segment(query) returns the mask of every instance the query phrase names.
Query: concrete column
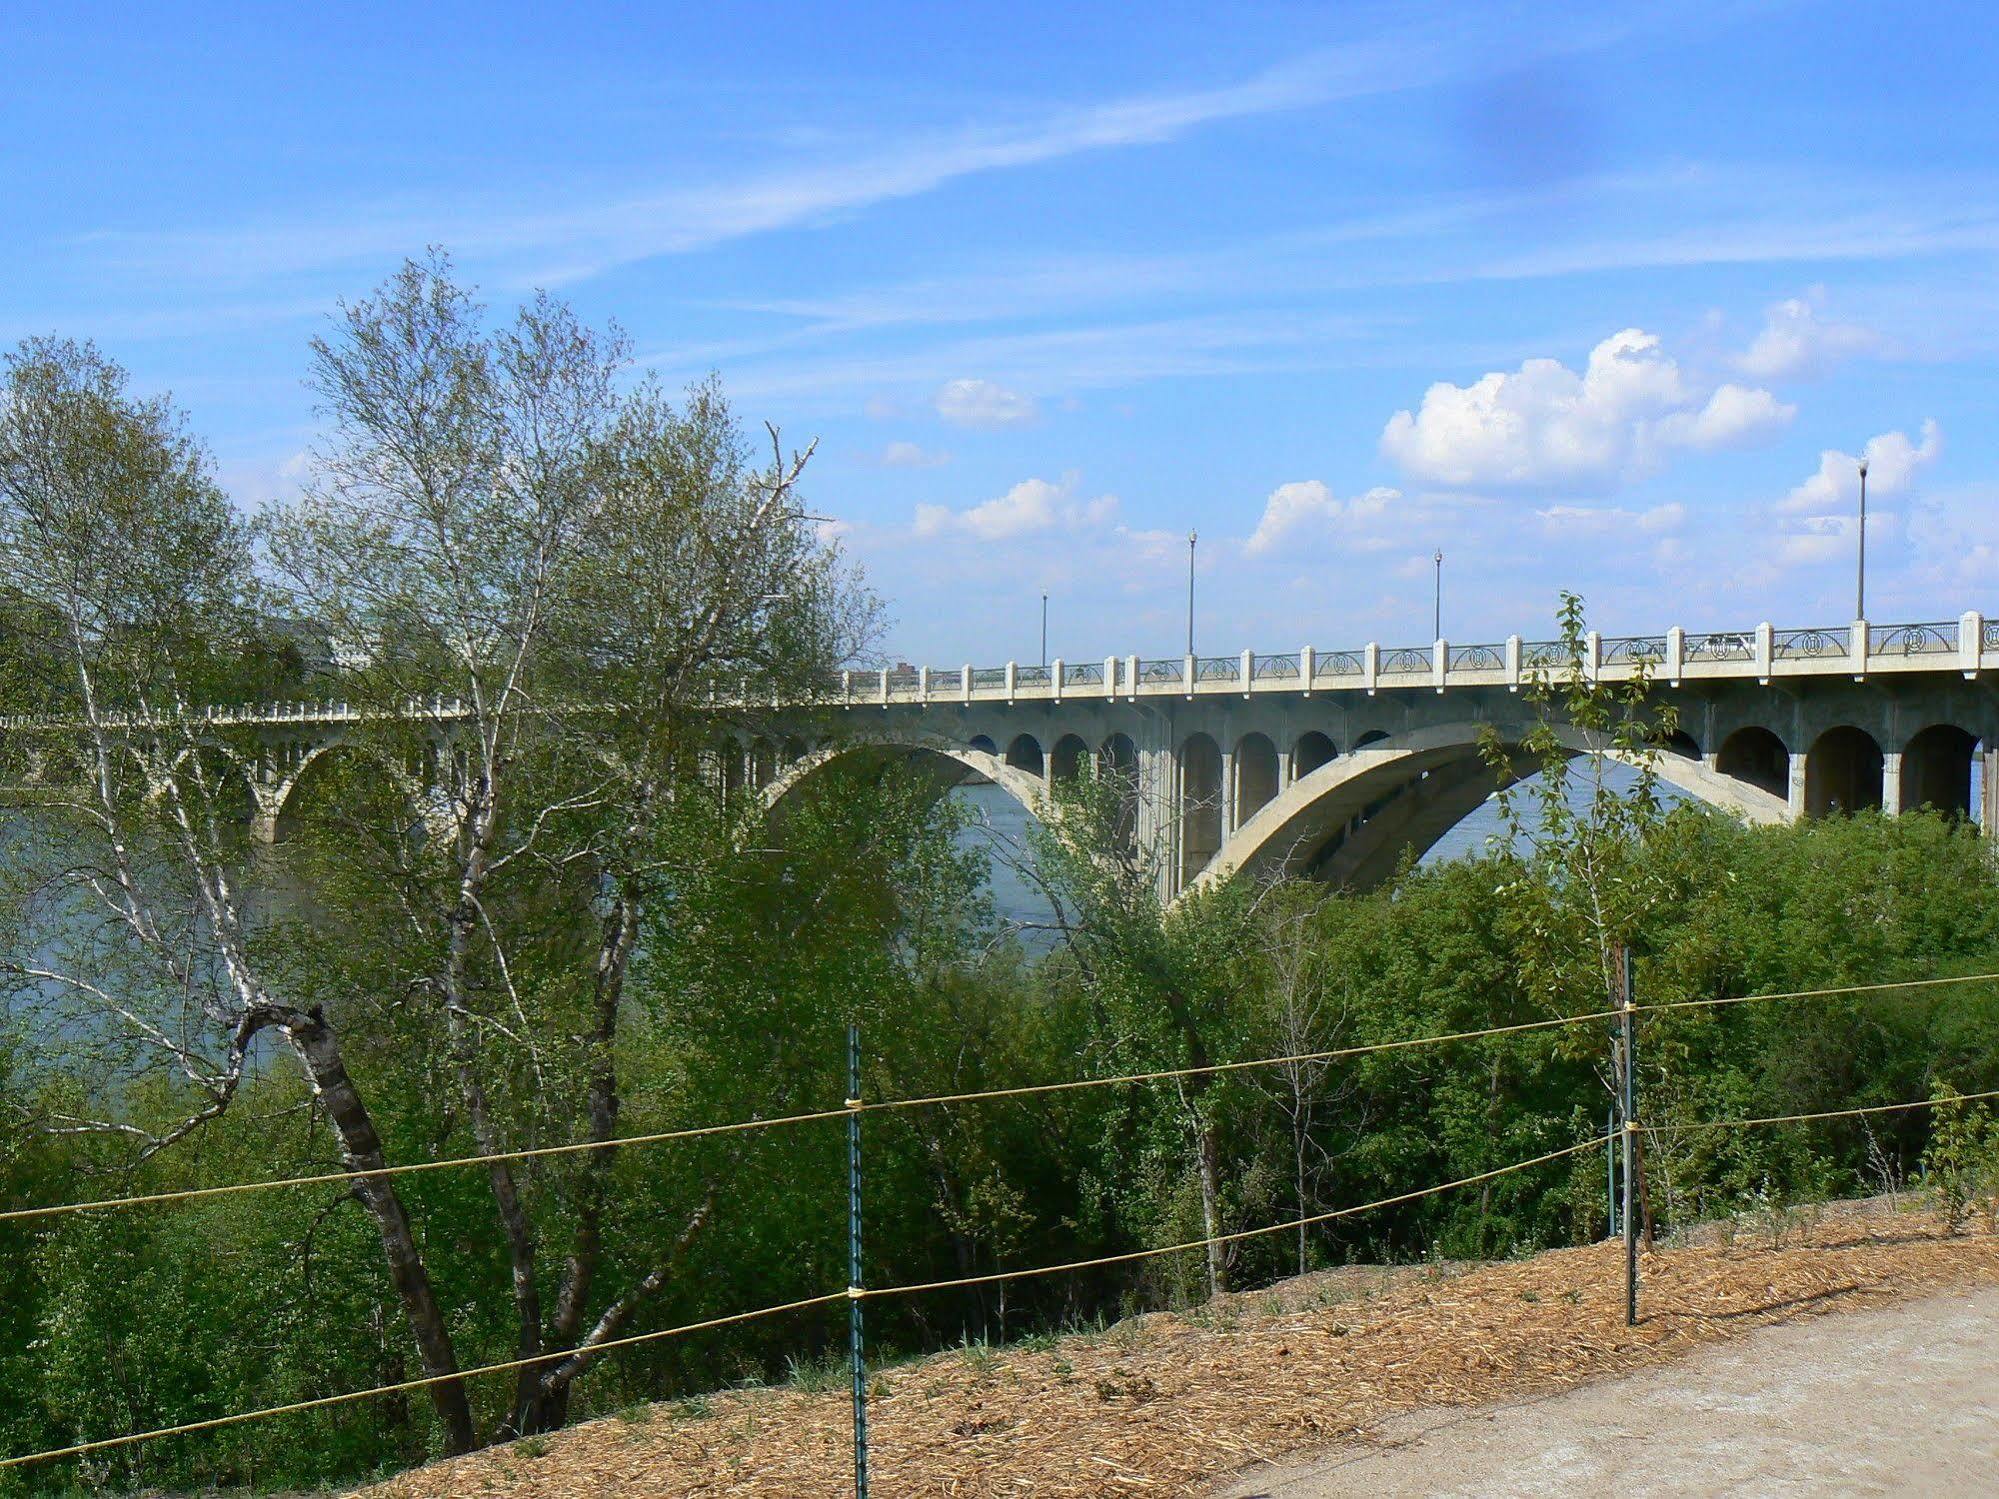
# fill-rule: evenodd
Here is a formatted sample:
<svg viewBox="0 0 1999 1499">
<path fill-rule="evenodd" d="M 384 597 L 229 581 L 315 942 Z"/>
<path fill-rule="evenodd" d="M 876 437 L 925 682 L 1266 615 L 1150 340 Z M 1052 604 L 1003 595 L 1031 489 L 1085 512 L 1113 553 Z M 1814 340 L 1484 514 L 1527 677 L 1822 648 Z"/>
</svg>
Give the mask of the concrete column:
<svg viewBox="0 0 1999 1499">
<path fill-rule="evenodd" d="M 1377 642 L 1370 642 L 1364 647 L 1362 662 L 1363 669 L 1362 673 L 1364 686 L 1369 695 L 1374 695 L 1378 684 L 1379 670 L 1380 650 Z"/>
<path fill-rule="evenodd" d="M 1244 649 L 1241 654 L 1241 673 L 1244 697 L 1247 697 L 1253 689 L 1254 653 L 1249 649 Z"/>
<path fill-rule="evenodd" d="M 1005 694 L 1010 706 L 1015 699 L 1017 678 L 1017 663 L 1011 660 L 1006 663 L 1004 676 Z"/>
<path fill-rule="evenodd" d="M 1774 626 L 1767 621 L 1757 625 L 1754 636 L 1754 661 L 1760 683 L 1767 684 L 1771 678 L 1774 655 Z"/>
<path fill-rule="evenodd" d="M 1050 664 L 1050 672 L 1051 694 L 1052 700 L 1059 703 L 1062 699 L 1064 668 L 1063 660 L 1057 656 Z"/>
<path fill-rule="evenodd" d="M 1433 684 L 1439 695 L 1445 690 L 1449 667 L 1449 645 L 1445 639 L 1439 638 L 1433 642 Z"/>
<path fill-rule="evenodd" d="M 1116 656 L 1106 657 L 1104 664 L 1104 680 L 1103 687 L 1105 698 L 1113 700 L 1116 696 L 1119 664 Z"/>
<path fill-rule="evenodd" d="M 1221 846 L 1225 847 L 1232 836 L 1236 825 L 1236 809 L 1239 804 L 1236 757 L 1232 749 L 1224 744 L 1221 750 Z"/>
<path fill-rule="evenodd" d="M 1682 627 L 1674 626 L 1667 631 L 1666 642 L 1665 676 L 1669 684 L 1675 687 L 1679 686 L 1683 673 L 1685 654 L 1685 632 Z"/>
<path fill-rule="evenodd" d="M 1599 678 L 1602 664 L 1602 637 L 1599 631 L 1588 631 L 1585 638 L 1585 668 L 1588 679 L 1594 681 Z"/>
<path fill-rule="evenodd" d="M 1902 776 L 1902 751 L 1884 751 L 1882 778 L 1882 810 L 1886 816 L 1898 816 L 1902 806 L 1901 786 Z"/>
<path fill-rule="evenodd" d="M 930 668 L 925 665 L 919 668 L 918 677 L 918 691 L 920 699 L 927 702 L 930 695 Z"/>
<path fill-rule="evenodd" d="M 1518 634 L 1508 636 L 1505 646 L 1505 665 L 1507 681 L 1510 692 L 1517 692 L 1522 680 L 1522 660 L 1523 656 L 1522 639 Z"/>
<path fill-rule="evenodd" d="M 961 690 L 962 700 L 966 705 L 972 701 L 973 681 L 973 667 L 967 662 L 961 668 Z"/>
<path fill-rule="evenodd" d="M 1994 735 L 1986 734 L 1980 752 L 1980 821 L 1983 832 L 1989 837 L 1999 837 L 1999 753 L 1994 752 Z"/>
<path fill-rule="evenodd" d="M 1316 673 L 1316 653 L 1314 647 L 1308 645 L 1301 648 L 1300 655 L 1300 673 L 1302 695 L 1310 697 Z"/>
<path fill-rule="evenodd" d="M 1189 653 L 1184 656 L 1183 672 L 1184 676 L 1184 688 L 1187 695 L 1190 699 L 1194 696 L 1197 671 L 1197 660 L 1194 654 Z"/>
<path fill-rule="evenodd" d="M 1806 810 L 1807 754 L 1803 751 L 1792 751 L 1789 756 L 1788 800 L 1789 814 L 1793 821 L 1803 820 Z"/>
<path fill-rule="evenodd" d="M 1960 667 L 1966 680 L 1974 680 L 1981 666 L 1982 651 L 1983 619 L 1979 611 L 1967 611 L 1961 618 L 1959 624 L 1959 647 Z"/>
</svg>

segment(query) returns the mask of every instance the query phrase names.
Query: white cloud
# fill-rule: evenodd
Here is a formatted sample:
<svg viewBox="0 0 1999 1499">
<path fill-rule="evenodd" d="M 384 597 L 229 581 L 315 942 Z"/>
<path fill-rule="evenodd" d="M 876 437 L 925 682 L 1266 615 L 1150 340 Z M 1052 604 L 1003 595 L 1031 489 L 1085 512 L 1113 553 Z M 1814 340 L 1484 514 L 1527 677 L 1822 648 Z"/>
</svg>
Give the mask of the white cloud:
<svg viewBox="0 0 1999 1499">
<path fill-rule="evenodd" d="M 947 452 L 927 450 L 915 443 L 907 441 L 894 441 L 889 443 L 876 460 L 881 466 L 891 468 L 926 468 L 937 467 L 950 463 L 952 455 Z"/>
<path fill-rule="evenodd" d="M 1727 383 L 1718 387 L 1697 411 L 1675 413 L 1659 420 L 1653 435 L 1667 444 L 1703 450 L 1745 446 L 1788 424 L 1796 416 L 1797 406 L 1779 402 L 1768 390 Z"/>
<path fill-rule="evenodd" d="M 1639 511 L 1618 507 L 1559 504 L 1539 509 L 1534 513 L 1551 536 L 1567 538 L 1610 536 L 1635 532 L 1656 536 L 1676 532 L 1684 525 L 1686 514 L 1685 506 L 1674 501 Z"/>
<path fill-rule="evenodd" d="M 1393 502 L 1401 498 L 1400 491 L 1380 487 L 1342 503 L 1322 481 L 1312 480 L 1284 483 L 1271 492 L 1257 527 L 1242 545 L 1246 557 L 1262 557 L 1306 528 L 1326 529 L 1341 520 L 1367 521 L 1381 517 Z"/>
<path fill-rule="evenodd" d="M 1919 444 L 1897 429 L 1871 438 L 1863 450 L 1869 466 L 1869 494 L 1889 498 L 1906 491 L 1918 471 L 1936 459 L 1941 450 L 1941 433 L 1934 419 L 1923 422 Z M 1839 505 L 1842 509 L 1858 499 L 1858 458 L 1839 450 L 1822 450 L 1817 471 L 1790 491 L 1778 508 L 1786 514 L 1814 513 Z"/>
<path fill-rule="evenodd" d="M 1689 380 L 1655 335 L 1631 327 L 1606 338 L 1593 349 L 1581 374 L 1550 358 L 1527 359 L 1516 372 L 1492 372 L 1465 388 L 1439 381 L 1429 388 L 1418 411 L 1398 410 L 1385 427 L 1380 443 L 1383 454 L 1417 478 L 1457 488 L 1553 487 L 1560 488 L 1614 487 L 1655 470 L 1673 450 L 1738 446 L 1769 434 L 1789 421 L 1796 411 L 1765 391 L 1729 384 L 1708 390 Z"/>
<path fill-rule="evenodd" d="M 1805 297 L 1788 299 L 1768 307 L 1763 328 L 1734 363 L 1752 378 L 1778 380 L 1820 376 L 1845 359 L 1878 351 L 1882 342 L 1877 334 L 1861 326 L 1823 320 L 1818 312 L 1824 293 L 1816 288 Z"/>
<path fill-rule="evenodd" d="M 451 243 L 469 256 L 503 261 L 522 284 L 547 284 L 587 276 L 652 256 L 701 250 L 747 236 L 826 222 L 843 214 L 925 194 L 965 177 L 1026 168 L 1083 154 L 1167 144 L 1205 127 L 1417 86 L 1480 64 L 1479 49 L 1466 38 L 1450 60 L 1387 36 L 1285 60 L 1232 84 L 1177 92 L 1134 95 L 980 122 L 961 129 L 917 128 L 865 143 L 841 139 L 809 160 L 742 172 L 731 180 L 666 184 L 635 195 L 492 208 L 468 199 L 414 210 L 402 203 L 340 205 L 305 217 L 165 232 L 102 232 L 90 237 L 92 245 L 123 266 L 218 276 L 283 273 L 382 260 L 429 242 Z"/>
<path fill-rule="evenodd" d="M 949 423 L 963 427 L 993 429 L 1025 425 L 1033 421 L 1039 412 L 1032 398 L 983 379 L 960 378 L 947 381 L 936 393 L 934 403 L 939 417 Z"/>
<path fill-rule="evenodd" d="M 1795 487 L 1776 506 L 1779 524 L 1771 559 L 1774 569 L 1807 566 L 1851 558 L 1857 546 L 1858 456 L 1830 449 L 1822 451 L 1817 471 Z M 1920 443 L 1898 430 L 1876 435 L 1865 446 L 1870 504 L 1868 535 L 1870 543 L 1898 533 L 1902 518 L 1896 511 L 1877 507 L 1873 501 L 1898 497 L 1909 492 L 1919 471 L 1935 460 L 1941 451 L 1941 436 L 1937 424 L 1931 419 L 1922 425 Z"/>
<path fill-rule="evenodd" d="M 1057 529 L 1076 531 L 1100 528 L 1111 520 L 1118 507 L 1117 497 L 1107 494 L 1084 502 L 1074 499 L 1075 476 L 1069 474 L 1059 484 L 1034 477 L 1018 483 L 1001 496 L 959 511 L 937 504 L 918 504 L 914 518 L 915 535 L 926 538 L 964 534 L 985 541 L 1001 541 Z"/>
</svg>

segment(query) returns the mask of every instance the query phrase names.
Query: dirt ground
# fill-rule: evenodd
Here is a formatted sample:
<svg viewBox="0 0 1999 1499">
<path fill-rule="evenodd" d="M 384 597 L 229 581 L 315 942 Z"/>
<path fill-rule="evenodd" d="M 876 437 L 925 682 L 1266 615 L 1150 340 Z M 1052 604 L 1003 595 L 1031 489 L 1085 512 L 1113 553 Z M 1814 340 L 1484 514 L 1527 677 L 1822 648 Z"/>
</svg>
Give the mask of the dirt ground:
<svg viewBox="0 0 1999 1499">
<path fill-rule="evenodd" d="M 1738 1339 L 1780 1323 L 1810 1334 L 1820 1313 L 1870 1312 L 1999 1285 L 1999 1236 L 1981 1229 L 1950 1238 L 1931 1217 L 1874 1203 L 1806 1217 L 1780 1214 L 1646 1257 L 1641 1324 L 1624 1326 L 1621 1247 L 1607 1244 L 1473 1268 L 1343 1269 L 1232 1297 L 1192 1315 L 1151 1315 L 1044 1347 L 958 1350 L 878 1374 L 871 1409 L 876 1499 L 910 1496 L 1075 1496 L 1215 1493 L 1215 1482 L 1289 1455 L 1435 1424 L 1499 1402 L 1521 1402 L 1727 1344 L 1708 1356 L 1740 1356 L 1746 1381 L 1763 1355 Z M 382 1499 L 571 1499 L 608 1494 L 664 1499 L 695 1495 L 803 1499 L 851 1493 L 849 1414 L 843 1391 L 736 1390 L 638 1411 L 402 1475 L 370 1492 Z M 1220 1492 L 1306 1496 L 1354 1488 L 1276 1488 L 1274 1477 Z M 1621 1444 L 1636 1453 L 1669 1447 L 1679 1426 Z M 1390 1492 L 1378 1478 L 1357 1491 Z M 1809 1492 L 1774 1482 L 1765 1492 Z"/>
<path fill-rule="evenodd" d="M 1985 1288 L 1757 1331 L 1734 1345 L 1702 1351 L 1655 1369 L 1512 1404 L 1420 1411 L 1385 1421 L 1361 1442 L 1343 1444 L 1306 1461 L 1290 1459 L 1215 1489 L 1216 1499 L 1331 1499 L 1335 1496 L 1542 1496 L 1581 1499 L 1612 1493 L 1661 1499 L 1719 1495 L 1976 1495 L 1999 1487 L 1999 1290 Z"/>
</svg>

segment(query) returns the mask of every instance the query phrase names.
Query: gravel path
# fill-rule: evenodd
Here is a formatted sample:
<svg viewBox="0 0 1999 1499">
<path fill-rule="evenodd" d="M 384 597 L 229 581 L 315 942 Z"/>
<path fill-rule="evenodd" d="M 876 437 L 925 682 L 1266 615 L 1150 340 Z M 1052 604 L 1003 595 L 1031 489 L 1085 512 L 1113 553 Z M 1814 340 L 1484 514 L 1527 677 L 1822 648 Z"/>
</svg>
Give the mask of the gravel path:
<svg viewBox="0 0 1999 1499">
<path fill-rule="evenodd" d="M 1525 1496 L 1892 1495 L 1974 1495 L 1999 1490 L 1999 1289 L 1976 1290 L 1768 1328 L 1660 1367 L 1520 1403 L 1449 1410 L 1432 1408 L 1385 1420 L 1366 1443 L 1343 1444 L 1306 1460 L 1260 1470 L 1213 1491 L 1217 1499 L 1318 1499 L 1349 1495 Z"/>
</svg>

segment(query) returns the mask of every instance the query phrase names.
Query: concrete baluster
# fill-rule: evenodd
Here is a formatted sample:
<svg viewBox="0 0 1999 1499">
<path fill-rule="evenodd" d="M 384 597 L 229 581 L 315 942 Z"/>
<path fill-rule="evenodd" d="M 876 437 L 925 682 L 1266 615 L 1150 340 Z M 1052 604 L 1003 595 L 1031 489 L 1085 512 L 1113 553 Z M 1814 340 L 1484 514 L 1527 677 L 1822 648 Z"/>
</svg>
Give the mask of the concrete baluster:
<svg viewBox="0 0 1999 1499">
<path fill-rule="evenodd" d="M 1974 680 L 1980 670 L 1982 655 L 1983 619 L 1979 611 L 1967 611 L 1959 620 L 1959 649 L 1960 667 L 1966 680 Z"/>
<path fill-rule="evenodd" d="M 1245 649 L 1241 654 L 1241 671 L 1244 697 L 1247 697 L 1253 689 L 1254 655 L 1251 650 Z"/>
<path fill-rule="evenodd" d="M 1664 665 L 1664 674 L 1671 686 L 1678 687 L 1683 676 L 1685 657 L 1685 632 L 1683 627 L 1673 626 L 1666 632 L 1666 655 Z"/>
<path fill-rule="evenodd" d="M 1754 637 L 1754 664 L 1760 683 L 1767 684 L 1771 678 L 1774 658 L 1774 626 L 1767 621 L 1757 625 Z"/>
<path fill-rule="evenodd" d="M 1314 647 L 1307 645 L 1302 647 L 1299 654 L 1300 668 L 1300 683 L 1303 696 L 1310 696 L 1314 686 L 1316 671 L 1316 655 Z"/>
<path fill-rule="evenodd" d="M 1191 652 L 1184 656 L 1184 686 L 1186 694 L 1190 699 L 1194 696 L 1197 672 L 1197 659 Z"/>
<path fill-rule="evenodd" d="M 1504 655 L 1506 680 L 1510 692 L 1517 692 L 1522 680 L 1522 638 L 1517 634 L 1509 636 L 1506 641 Z"/>
<path fill-rule="evenodd" d="M 1005 670 L 1005 694 L 1007 702 L 1011 705 L 1015 699 L 1017 680 L 1017 663 L 1011 660 L 1006 663 Z"/>
<path fill-rule="evenodd" d="M 1371 697 L 1376 692 L 1379 676 L 1380 652 L 1378 642 L 1371 641 L 1363 648 L 1362 659 L 1362 679 L 1367 692 Z"/>
<path fill-rule="evenodd" d="M 1870 652 L 1870 629 L 1866 620 L 1854 620 L 1849 627 L 1849 657 L 1854 680 L 1859 681 L 1864 680 L 1868 668 Z"/>
<path fill-rule="evenodd" d="M 1433 644 L 1433 683 L 1436 691 L 1440 694 L 1445 691 L 1449 670 L 1449 646 L 1447 640 L 1440 637 Z"/>
<path fill-rule="evenodd" d="M 1057 657 L 1051 663 L 1049 668 L 1052 700 L 1059 703 L 1062 699 L 1064 664 L 1061 658 Z"/>
</svg>

